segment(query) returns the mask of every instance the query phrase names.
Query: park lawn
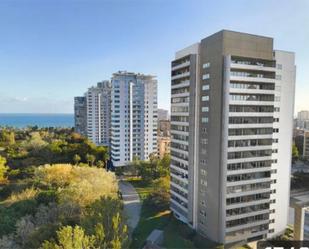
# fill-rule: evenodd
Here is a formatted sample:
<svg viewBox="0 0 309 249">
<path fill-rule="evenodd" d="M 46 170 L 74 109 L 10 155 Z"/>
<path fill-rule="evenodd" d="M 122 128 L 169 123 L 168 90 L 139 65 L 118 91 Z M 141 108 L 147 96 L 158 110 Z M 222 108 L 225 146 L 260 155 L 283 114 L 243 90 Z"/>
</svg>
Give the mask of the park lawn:
<svg viewBox="0 0 309 249">
<path fill-rule="evenodd" d="M 141 200 L 145 200 L 150 193 L 154 190 L 154 186 L 150 183 L 145 183 L 138 178 L 132 178 L 132 179 L 128 181 L 128 182 L 132 184 L 139 195 Z"/>
<path fill-rule="evenodd" d="M 150 207 L 143 203 L 141 211 L 141 216 L 138 225 L 135 229 L 132 235 L 132 242 L 129 248 L 136 249 L 142 248 L 147 238 L 154 229 L 164 230 L 164 248 L 194 248 L 193 243 L 188 240 L 183 239 L 180 235 L 175 232 L 175 227 L 178 221 L 174 218 L 173 218 L 170 210 L 158 211 Z M 140 197 L 143 202 L 147 197 L 155 188 L 151 183 L 145 183 L 139 179 L 130 179 L 130 183 L 134 186 Z"/>
<path fill-rule="evenodd" d="M 155 229 L 163 230 L 163 229 L 168 223 L 170 219 L 171 215 L 170 209 L 162 212 L 159 212 L 143 204 L 142 207 L 141 212 L 141 216 L 139 222 L 132 235 L 132 242 L 130 246 L 130 248 L 134 249 L 138 249 L 143 247 L 144 243 L 151 232 Z"/>
<path fill-rule="evenodd" d="M 179 225 L 180 222 L 173 217 L 171 217 L 169 222 L 165 228 L 164 229 L 164 240 L 162 246 L 162 247 L 171 249 L 180 248 L 192 248 L 192 249 L 196 248 L 193 243 L 193 242 L 182 237 L 181 238 L 181 234 L 179 231 L 180 228 Z"/>
</svg>

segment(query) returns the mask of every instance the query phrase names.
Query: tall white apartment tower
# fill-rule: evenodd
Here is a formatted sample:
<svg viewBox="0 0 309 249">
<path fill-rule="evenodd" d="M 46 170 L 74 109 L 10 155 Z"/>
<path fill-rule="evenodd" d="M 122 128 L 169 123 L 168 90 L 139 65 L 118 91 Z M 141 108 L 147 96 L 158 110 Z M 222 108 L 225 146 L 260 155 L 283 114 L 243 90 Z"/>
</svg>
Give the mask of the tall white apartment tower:
<svg viewBox="0 0 309 249">
<path fill-rule="evenodd" d="M 277 236 L 283 232 L 287 225 L 289 201 L 293 114 L 296 70 L 293 53 L 273 49 L 273 38 L 223 30 L 208 37 L 195 44 L 176 53 L 175 60 L 172 61 L 171 76 L 171 205 L 174 215 L 205 236 L 214 241 L 225 244 L 244 243 Z"/>
<path fill-rule="evenodd" d="M 122 71 L 114 73 L 111 82 L 112 82 L 111 101 L 111 158 L 114 166 L 124 166 L 136 157 L 142 160 L 148 160 L 150 155 L 157 152 L 157 81 L 154 76 L 133 73 Z"/>
<path fill-rule="evenodd" d="M 109 146 L 110 138 L 110 121 L 111 99 L 111 83 L 108 81 L 103 81 L 96 84 L 98 85 L 93 87 L 89 88 L 85 95 L 86 99 L 87 111 L 87 137 L 93 142 L 98 145 L 102 145 Z"/>
</svg>

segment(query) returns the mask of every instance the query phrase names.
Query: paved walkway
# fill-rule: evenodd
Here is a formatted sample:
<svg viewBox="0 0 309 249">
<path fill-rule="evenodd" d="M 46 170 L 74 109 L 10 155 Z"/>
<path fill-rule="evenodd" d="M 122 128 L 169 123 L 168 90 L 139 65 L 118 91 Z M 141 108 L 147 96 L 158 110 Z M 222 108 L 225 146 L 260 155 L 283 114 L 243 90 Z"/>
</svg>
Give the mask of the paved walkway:
<svg viewBox="0 0 309 249">
<path fill-rule="evenodd" d="M 135 189 L 130 183 L 123 181 L 119 181 L 119 187 L 122 194 L 124 205 L 124 211 L 126 215 L 128 218 L 128 225 L 131 232 L 134 230 L 138 223 L 140 218 L 141 206 L 141 202 L 138 194 Z"/>
</svg>

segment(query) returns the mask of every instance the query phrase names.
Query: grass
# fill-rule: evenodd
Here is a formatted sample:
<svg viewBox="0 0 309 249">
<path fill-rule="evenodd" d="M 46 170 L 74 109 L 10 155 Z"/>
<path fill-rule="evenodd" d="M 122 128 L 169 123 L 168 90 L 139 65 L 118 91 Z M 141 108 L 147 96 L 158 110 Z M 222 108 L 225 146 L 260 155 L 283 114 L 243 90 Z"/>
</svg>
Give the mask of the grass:
<svg viewBox="0 0 309 249">
<path fill-rule="evenodd" d="M 167 226 L 164 229 L 164 239 L 162 247 L 167 248 L 196 248 L 193 243 L 192 241 L 186 239 L 181 236 L 181 231 L 179 231 L 181 228 L 181 223 L 173 217 L 171 217 L 169 222 Z"/>
<path fill-rule="evenodd" d="M 154 229 L 163 230 L 164 234 L 164 239 L 162 247 L 168 249 L 185 249 L 190 248 L 194 249 L 201 248 L 215 248 L 219 245 L 215 243 L 204 238 L 199 241 L 202 241 L 201 246 L 197 247 L 192 241 L 194 236 L 196 237 L 195 232 L 190 229 L 187 225 L 181 222 L 174 218 L 170 210 L 159 211 L 143 202 L 141 211 L 141 216 L 139 222 L 132 235 L 132 241 L 130 247 L 132 249 L 139 249 L 143 247 L 146 239 Z M 151 192 L 155 191 L 155 186 L 150 183 L 146 183 L 137 178 L 138 179 L 130 179 L 129 182 L 134 186 L 140 197 L 142 201 L 144 201 Z"/>
<path fill-rule="evenodd" d="M 159 212 L 143 203 L 141 211 L 141 216 L 139 222 L 132 235 L 132 240 L 130 248 L 135 249 L 143 247 L 145 241 L 151 232 L 155 229 L 163 229 L 167 225 L 171 215 L 170 211 L 168 210 L 161 212 Z M 146 183 L 138 179 L 130 179 L 129 182 L 134 186 L 140 197 L 142 201 L 146 199 L 149 194 L 154 190 L 154 186 L 150 183 Z"/>
<path fill-rule="evenodd" d="M 176 219 L 172 215 L 170 210 L 159 211 L 143 203 L 141 211 L 141 216 L 138 225 L 134 231 L 132 235 L 132 242 L 129 248 L 136 249 L 142 248 L 147 238 L 154 229 L 164 230 L 164 248 L 194 248 L 193 243 L 183 238 L 176 232 L 174 232 L 178 230 L 174 228 L 176 228 L 178 224 Z M 155 186 L 150 183 L 146 183 L 138 179 L 130 179 L 129 182 L 134 186 L 140 197 L 142 201 L 146 199 L 149 194 L 155 190 Z"/>
<path fill-rule="evenodd" d="M 146 199 L 149 194 L 153 191 L 155 187 L 150 183 L 146 183 L 140 180 L 140 178 L 131 178 L 128 182 L 132 184 L 139 195 L 142 201 Z"/>
</svg>

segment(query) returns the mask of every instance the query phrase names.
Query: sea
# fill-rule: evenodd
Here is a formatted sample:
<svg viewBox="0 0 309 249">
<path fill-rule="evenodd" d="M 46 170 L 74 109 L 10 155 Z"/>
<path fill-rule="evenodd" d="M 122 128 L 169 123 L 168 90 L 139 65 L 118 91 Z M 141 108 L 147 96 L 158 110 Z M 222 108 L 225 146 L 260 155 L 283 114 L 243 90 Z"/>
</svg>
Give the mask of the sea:
<svg viewBox="0 0 309 249">
<path fill-rule="evenodd" d="M 8 113 L 9 114 L 0 113 L 0 127 L 5 127 L 5 126 L 17 128 L 25 128 L 29 126 L 37 126 L 41 128 L 48 127 L 54 127 L 69 128 L 74 126 L 74 115 L 72 114 L 44 114 L 28 113 L 30 114 Z"/>
</svg>

